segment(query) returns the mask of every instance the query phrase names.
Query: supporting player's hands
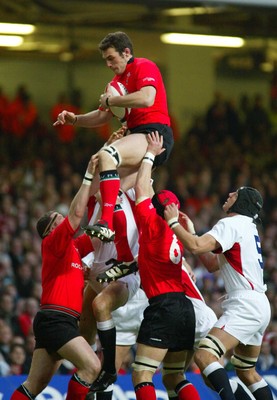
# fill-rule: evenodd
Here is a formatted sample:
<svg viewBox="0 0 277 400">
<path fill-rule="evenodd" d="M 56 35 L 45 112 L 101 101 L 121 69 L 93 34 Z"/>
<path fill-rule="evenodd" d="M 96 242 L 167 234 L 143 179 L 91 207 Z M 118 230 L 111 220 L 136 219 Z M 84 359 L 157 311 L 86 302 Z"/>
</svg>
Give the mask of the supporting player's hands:
<svg viewBox="0 0 277 400">
<path fill-rule="evenodd" d="M 173 203 L 170 204 L 165 206 L 164 215 L 165 219 L 167 222 L 174 219 L 177 221 L 178 221 L 179 215 L 179 210 L 177 204 Z"/>
<path fill-rule="evenodd" d="M 128 129 L 126 125 L 124 125 L 117 130 L 111 134 L 108 140 L 105 144 L 105 145 L 109 145 L 117 140 L 122 138 L 125 134 L 127 130 Z"/>
<path fill-rule="evenodd" d="M 76 121 L 76 115 L 72 112 L 68 112 L 70 111 L 63 110 L 62 112 L 58 114 L 57 120 L 54 122 L 53 126 L 66 125 L 74 125 L 74 124 Z"/>
<path fill-rule="evenodd" d="M 96 154 L 92 155 L 89 161 L 87 169 L 87 172 L 94 176 L 95 174 L 96 168 L 98 167 L 99 157 L 97 152 Z"/>
<path fill-rule="evenodd" d="M 164 152 L 165 150 L 165 148 L 163 148 L 163 137 L 159 135 L 158 131 L 154 131 L 156 132 L 152 132 L 147 135 L 147 139 L 148 143 L 147 152 L 151 152 L 152 154 L 156 156 Z"/>
<path fill-rule="evenodd" d="M 194 235 L 195 235 L 195 230 L 194 225 L 192 221 L 188 216 L 188 215 L 180 211 L 179 212 L 179 222 L 182 226 L 185 229 L 190 233 Z"/>
</svg>

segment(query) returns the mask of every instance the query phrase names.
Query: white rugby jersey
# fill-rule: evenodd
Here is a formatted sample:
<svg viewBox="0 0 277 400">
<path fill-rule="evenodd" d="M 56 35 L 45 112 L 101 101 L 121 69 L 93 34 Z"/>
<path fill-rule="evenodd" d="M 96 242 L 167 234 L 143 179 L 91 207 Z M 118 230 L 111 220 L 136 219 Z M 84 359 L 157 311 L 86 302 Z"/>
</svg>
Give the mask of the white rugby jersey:
<svg viewBox="0 0 277 400">
<path fill-rule="evenodd" d="M 130 189 L 125 193 L 123 192 L 120 197 L 120 203 L 123 210 L 125 214 L 127 221 L 127 234 L 129 246 L 134 258 L 138 255 L 138 231 L 132 209 L 132 204 L 135 200 L 135 196 L 134 189 Z M 97 274 L 111 267 L 104 264 L 106 261 L 112 258 L 117 258 L 117 254 L 115 245 L 112 241 L 111 243 L 103 242 L 96 238 L 92 238 L 92 242 L 94 250 L 94 270 L 96 274 Z M 99 219 L 100 211 L 100 206 L 97 201 L 93 210 L 89 209 L 87 214 L 91 215 L 89 222 L 89 225 L 93 225 Z"/>
<path fill-rule="evenodd" d="M 253 290 L 259 292 L 266 292 L 266 286 L 263 279 L 263 263 L 260 238 L 256 227 L 251 217 L 240 215 L 233 216 L 224 218 L 218 221 L 211 230 L 206 233 L 214 237 L 217 242 L 222 246 L 215 253 L 219 253 L 220 265 L 220 270 L 225 283 L 226 292 L 229 293 L 235 290 Z"/>
</svg>

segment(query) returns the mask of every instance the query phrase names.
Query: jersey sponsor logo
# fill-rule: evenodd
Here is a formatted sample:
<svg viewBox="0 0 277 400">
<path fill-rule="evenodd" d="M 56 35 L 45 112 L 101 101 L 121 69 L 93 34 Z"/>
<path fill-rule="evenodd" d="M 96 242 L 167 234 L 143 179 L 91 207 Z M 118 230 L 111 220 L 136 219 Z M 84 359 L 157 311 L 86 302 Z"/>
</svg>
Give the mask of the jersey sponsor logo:
<svg viewBox="0 0 277 400">
<path fill-rule="evenodd" d="M 114 205 L 110 203 L 104 203 L 104 206 L 107 207 L 114 207 Z"/>
<path fill-rule="evenodd" d="M 83 270 L 83 266 L 81 264 L 77 263 L 71 263 L 71 267 L 76 268 L 82 270 Z"/>
<path fill-rule="evenodd" d="M 148 82 L 154 81 L 155 83 L 155 79 L 151 77 L 145 77 L 147 78 L 143 78 L 143 82 L 147 81 Z"/>
</svg>

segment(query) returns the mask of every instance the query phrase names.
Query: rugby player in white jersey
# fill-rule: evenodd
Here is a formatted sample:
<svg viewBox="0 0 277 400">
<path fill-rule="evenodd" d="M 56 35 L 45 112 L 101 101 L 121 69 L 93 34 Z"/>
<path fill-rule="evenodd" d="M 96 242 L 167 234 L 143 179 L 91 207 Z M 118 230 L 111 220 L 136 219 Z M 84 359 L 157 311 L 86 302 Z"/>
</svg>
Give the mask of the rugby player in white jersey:
<svg viewBox="0 0 277 400">
<path fill-rule="evenodd" d="M 116 230 L 115 241 L 111 243 L 103 242 L 96 237 L 92 237 L 94 252 L 82 262 L 90 266 L 90 274 L 84 297 L 83 310 L 80 321 L 81 334 L 91 343 L 95 341 L 96 329 L 103 349 L 103 361 L 102 370 L 98 378 L 91 387 L 91 393 L 87 398 L 93 398 L 93 393 L 106 391 L 111 393 L 103 395 L 97 395 L 98 399 L 107 398 L 112 393 L 111 385 L 116 381 L 117 372 L 126 353 L 132 345 L 136 343 L 136 334 L 139 328 L 144 308 L 149 304 L 144 292 L 140 288 L 140 277 L 138 272 L 132 273 L 132 268 L 125 277 L 120 278 L 120 267 L 132 265 L 136 267 L 135 259 L 138 252 L 138 232 L 132 209 L 134 201 L 134 192 L 132 188 L 125 192 L 120 192 L 114 214 L 114 225 L 119 227 Z M 88 206 L 89 223 L 96 221 L 101 211 L 101 199 L 97 196 L 90 199 Z M 117 280 L 107 279 L 109 283 L 105 283 L 105 271 L 115 269 Z M 122 317 L 127 311 L 130 317 L 122 321 Z M 136 319 L 131 320 L 132 313 L 136 313 Z M 114 267 L 110 267 L 109 260 L 113 260 Z"/>
<path fill-rule="evenodd" d="M 178 221 L 178 209 L 172 204 L 166 207 L 165 212 L 166 220 L 188 251 L 196 255 L 205 254 L 206 260 L 205 265 L 209 272 L 220 271 L 224 282 L 227 294 L 222 304 L 223 313 L 209 333 L 200 343 L 195 355 L 195 361 L 206 379 L 218 393 L 222 400 L 235 400 L 226 371 L 218 361 L 229 349 L 234 349 L 231 360 L 237 375 L 248 388 L 256 400 L 273 400 L 272 393 L 267 383 L 257 372 L 255 367 L 259 354 L 264 333 L 269 323 L 271 316 L 270 304 L 265 293 L 266 289 L 263 277 L 263 263 L 260 238 L 256 225 L 260 222 L 259 214 L 263 204 L 262 196 L 256 189 L 249 187 L 241 187 L 237 191 L 230 193 L 222 209 L 227 213 L 227 217 L 221 219 L 206 233 L 199 237 L 183 228 Z"/>
</svg>

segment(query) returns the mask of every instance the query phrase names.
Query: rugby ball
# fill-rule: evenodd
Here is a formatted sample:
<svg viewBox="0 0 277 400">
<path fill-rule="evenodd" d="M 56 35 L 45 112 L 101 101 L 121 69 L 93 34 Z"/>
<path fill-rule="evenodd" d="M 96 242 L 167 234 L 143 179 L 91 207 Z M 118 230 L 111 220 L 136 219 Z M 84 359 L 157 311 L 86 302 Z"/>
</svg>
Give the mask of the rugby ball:
<svg viewBox="0 0 277 400">
<path fill-rule="evenodd" d="M 110 94 L 112 96 L 120 96 L 128 94 L 128 92 L 126 88 L 122 83 L 114 81 L 112 81 L 107 85 L 106 89 L 106 93 Z M 114 116 L 118 118 L 120 122 L 125 122 L 131 110 L 130 108 L 126 108 L 114 106 L 109 107 L 109 108 Z"/>
</svg>

